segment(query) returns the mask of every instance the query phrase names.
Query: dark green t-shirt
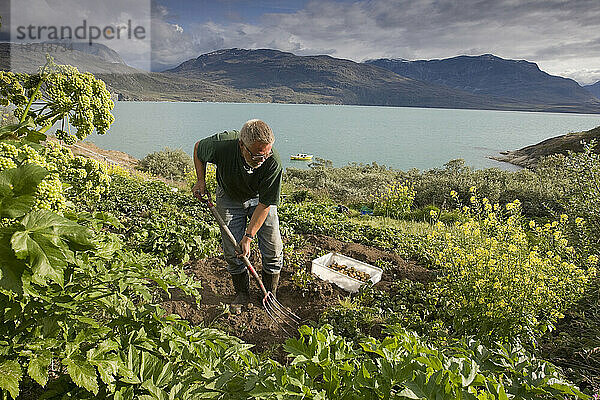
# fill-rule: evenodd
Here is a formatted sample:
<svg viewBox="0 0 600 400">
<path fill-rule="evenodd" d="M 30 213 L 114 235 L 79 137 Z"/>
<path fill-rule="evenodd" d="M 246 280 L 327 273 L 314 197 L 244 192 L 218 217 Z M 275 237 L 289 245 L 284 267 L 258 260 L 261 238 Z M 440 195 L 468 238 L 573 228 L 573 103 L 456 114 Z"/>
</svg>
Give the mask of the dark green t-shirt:
<svg viewBox="0 0 600 400">
<path fill-rule="evenodd" d="M 273 148 L 273 155 L 266 160 L 261 166 L 248 173 L 248 167 L 242 156 L 239 144 L 239 132 L 234 130 L 215 134 L 200 141 L 197 148 L 197 156 L 200 161 L 214 163 L 217 168 L 216 175 L 218 183 L 231 199 L 242 202 L 258 196 L 260 203 L 267 205 L 279 205 L 283 169 L 280 157 L 277 151 Z"/>
</svg>

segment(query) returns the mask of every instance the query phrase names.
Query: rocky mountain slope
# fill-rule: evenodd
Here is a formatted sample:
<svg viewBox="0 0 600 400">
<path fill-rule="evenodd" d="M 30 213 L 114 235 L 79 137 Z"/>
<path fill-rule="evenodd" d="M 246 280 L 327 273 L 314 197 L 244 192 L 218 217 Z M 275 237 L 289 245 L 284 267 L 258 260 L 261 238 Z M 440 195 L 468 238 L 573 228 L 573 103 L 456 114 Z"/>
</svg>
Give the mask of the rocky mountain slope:
<svg viewBox="0 0 600 400">
<path fill-rule="evenodd" d="M 571 107 L 581 109 L 588 107 L 592 110 L 597 108 L 600 104 L 599 99 L 594 97 L 574 80 L 552 75 L 540 70 L 537 64 L 523 60 L 508 60 L 489 54 L 478 56 L 461 56 L 445 59 L 412 61 L 392 59 L 384 59 L 370 60 L 365 63 L 385 68 L 403 76 L 476 94 L 488 95 L 527 103 L 553 105 L 567 110 Z"/>
<path fill-rule="evenodd" d="M 530 168 L 535 168 L 540 158 L 555 154 L 565 154 L 569 151 L 579 152 L 583 150 L 583 146 L 581 142 L 590 143 L 593 139 L 600 143 L 600 126 L 587 131 L 574 133 L 570 133 L 545 140 L 537 144 L 528 146 L 518 150 L 503 152 L 501 156 L 495 157 L 491 157 L 496 160 L 507 162 L 523 167 Z M 600 149 L 596 145 L 595 152 L 600 153 Z"/>
<path fill-rule="evenodd" d="M 565 112 L 600 113 L 600 101 L 572 81 L 557 77 L 551 77 L 528 64 L 527 68 L 538 70 L 533 75 L 547 76 L 545 80 L 530 85 L 528 95 L 510 95 L 500 90 L 480 90 L 481 82 L 494 81 L 493 74 L 475 83 L 450 86 L 447 80 L 430 81 L 404 76 L 371 63 L 360 63 L 328 56 L 300 56 L 275 50 L 263 49 L 256 50 L 226 49 L 204 54 L 165 72 L 145 72 L 126 65 L 112 50 L 100 46 L 78 49 L 74 46 L 66 52 L 54 49 L 50 53 L 57 63 L 77 66 L 82 71 L 90 71 L 103 80 L 118 99 L 125 100 L 290 103 L 339 104 L 420 107 Z M 0 69 L 35 72 L 45 61 L 45 51 L 34 51 L 22 45 L 9 47 L 7 43 L 0 43 Z M 498 72 L 498 81 L 505 82 L 508 78 Z"/>
<path fill-rule="evenodd" d="M 596 97 L 600 99 L 600 81 L 597 82 L 591 85 L 584 86 L 585 89 L 589 92 Z"/>
</svg>

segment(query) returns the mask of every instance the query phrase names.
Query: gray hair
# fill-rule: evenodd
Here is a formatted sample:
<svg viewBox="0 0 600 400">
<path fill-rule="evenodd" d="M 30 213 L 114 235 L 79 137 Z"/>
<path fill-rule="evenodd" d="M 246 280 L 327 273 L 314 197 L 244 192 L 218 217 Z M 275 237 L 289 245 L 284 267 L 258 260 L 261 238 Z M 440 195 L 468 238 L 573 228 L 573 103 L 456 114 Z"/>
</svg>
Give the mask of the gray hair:
<svg viewBox="0 0 600 400">
<path fill-rule="evenodd" d="M 240 138 L 244 144 L 249 145 L 258 142 L 269 144 L 273 144 L 275 140 L 274 135 L 270 127 L 264 122 L 258 119 L 252 119 L 243 124 L 240 133 Z"/>
</svg>

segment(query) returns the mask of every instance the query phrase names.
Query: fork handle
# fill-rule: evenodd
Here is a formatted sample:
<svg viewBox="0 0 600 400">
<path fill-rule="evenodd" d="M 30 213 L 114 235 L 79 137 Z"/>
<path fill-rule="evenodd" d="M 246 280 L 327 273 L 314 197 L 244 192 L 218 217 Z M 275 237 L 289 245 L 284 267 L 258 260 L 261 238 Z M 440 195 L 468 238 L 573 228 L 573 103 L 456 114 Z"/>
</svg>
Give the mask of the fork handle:
<svg viewBox="0 0 600 400">
<path fill-rule="evenodd" d="M 235 238 L 227 226 L 225 222 L 221 216 L 212 202 L 209 199 L 206 203 L 210 211 L 213 216 L 217 221 L 219 225 L 225 233 L 227 237 L 234 246 L 239 253 L 241 251 L 237 242 Z M 259 286 L 266 297 L 267 292 L 262 281 L 247 257 L 243 255 L 241 258 L 253 277 L 255 278 L 259 285 Z"/>
</svg>

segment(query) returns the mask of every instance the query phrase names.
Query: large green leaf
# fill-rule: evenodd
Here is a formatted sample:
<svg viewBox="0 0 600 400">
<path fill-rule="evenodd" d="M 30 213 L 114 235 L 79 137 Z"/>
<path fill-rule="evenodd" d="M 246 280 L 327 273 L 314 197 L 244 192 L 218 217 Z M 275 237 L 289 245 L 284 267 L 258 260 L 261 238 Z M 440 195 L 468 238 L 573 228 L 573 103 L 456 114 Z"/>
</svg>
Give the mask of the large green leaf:
<svg viewBox="0 0 600 400">
<path fill-rule="evenodd" d="M 0 128 L 0 139 L 7 137 L 15 137 L 22 136 L 32 131 L 36 126 L 35 122 L 31 116 L 28 116 L 22 123 L 4 126 L 5 127 Z"/>
<path fill-rule="evenodd" d="M 19 168 L 8 169 L 0 172 L 0 186 L 8 186 L 15 196 L 30 194 L 34 194 L 37 190 L 37 186 L 49 172 L 44 168 L 35 164 L 27 164 L 17 167 Z"/>
<path fill-rule="evenodd" d="M 80 387 L 81 387 L 97 395 L 99 390 L 95 368 L 88 362 L 84 359 L 79 357 L 74 357 L 72 358 L 65 358 L 63 362 L 67 367 L 67 371 L 75 384 Z"/>
<path fill-rule="evenodd" d="M 33 206 L 35 202 L 34 194 L 39 184 L 48 173 L 46 169 L 34 164 L 26 164 L 17 168 L 9 169 L 0 172 L 0 217 L 11 218 L 17 218 L 26 214 Z"/>
<path fill-rule="evenodd" d="M 49 352 L 36 353 L 36 356 L 30 359 L 28 367 L 28 371 L 29 376 L 42 386 L 45 386 L 48 380 L 48 368 L 52 359 L 52 358 Z"/>
<path fill-rule="evenodd" d="M 34 282 L 40 284 L 44 284 L 48 278 L 59 284 L 63 286 L 63 273 L 67 263 L 68 259 L 64 252 L 47 236 L 41 233 L 26 231 L 19 231 L 14 234 L 11 240 L 11 245 L 17 256 L 22 259 L 28 258 L 30 263 Z"/>
<path fill-rule="evenodd" d="M 89 229 L 48 210 L 36 210 L 27 214 L 21 222 L 21 230 L 14 233 L 11 239 L 12 248 L 19 259 L 28 259 L 31 267 L 34 282 L 41 284 L 47 279 L 51 279 L 62 286 L 63 282 L 63 271 L 67 264 L 74 261 L 72 252 L 70 248 L 93 248 L 95 244 L 91 241 L 92 233 Z"/>
<path fill-rule="evenodd" d="M 121 359 L 119 358 L 117 354 L 112 353 L 104 356 L 103 359 L 98 359 L 90 360 L 90 362 L 98 368 L 98 371 L 103 382 L 108 385 L 114 382 L 115 378 L 114 376 L 117 374 L 122 363 Z"/>
<path fill-rule="evenodd" d="M 0 389 L 8 391 L 13 398 L 16 398 L 19 394 L 19 383 L 22 378 L 22 372 L 21 367 L 17 361 L 13 360 L 4 360 L 0 365 Z"/>
<path fill-rule="evenodd" d="M 111 351 L 115 351 L 119 349 L 119 344 L 112 340 L 104 340 L 96 347 L 87 351 L 87 358 L 89 362 L 97 367 L 100 377 L 105 384 L 111 384 L 115 380 L 114 376 L 118 373 L 119 369 L 124 366 L 120 357 L 114 353 L 110 353 Z"/>
<path fill-rule="evenodd" d="M 11 246 L 10 240 L 14 232 L 14 229 L 3 228 L 5 229 L 0 229 L 0 288 L 4 289 L 17 294 L 22 294 L 22 280 L 21 278 L 27 265 L 16 257 Z"/>
<path fill-rule="evenodd" d="M 68 240 L 72 244 L 76 244 L 88 248 L 93 248 L 94 244 L 92 241 L 93 233 L 90 229 L 80 225 L 73 221 L 63 217 L 51 211 L 45 210 L 35 210 L 25 216 L 21 222 L 25 229 L 32 232 L 42 232 L 47 233 L 52 232 L 53 236 L 58 236 Z"/>
<path fill-rule="evenodd" d="M 139 375 L 142 381 L 150 380 L 154 377 L 156 377 L 160 374 L 164 360 L 162 360 L 148 352 L 142 350 L 141 358 L 140 371 Z"/>
</svg>

